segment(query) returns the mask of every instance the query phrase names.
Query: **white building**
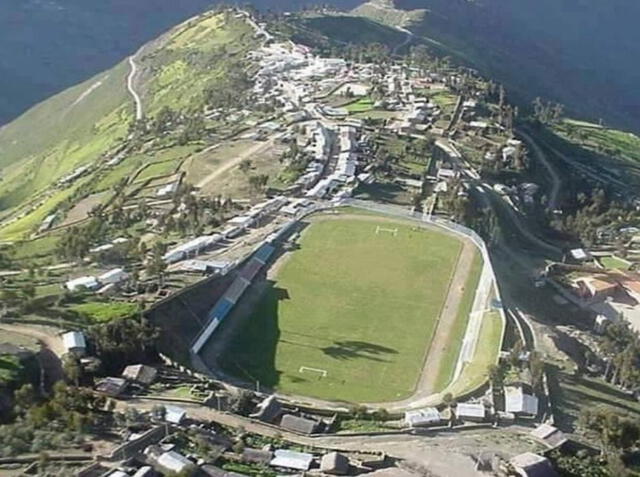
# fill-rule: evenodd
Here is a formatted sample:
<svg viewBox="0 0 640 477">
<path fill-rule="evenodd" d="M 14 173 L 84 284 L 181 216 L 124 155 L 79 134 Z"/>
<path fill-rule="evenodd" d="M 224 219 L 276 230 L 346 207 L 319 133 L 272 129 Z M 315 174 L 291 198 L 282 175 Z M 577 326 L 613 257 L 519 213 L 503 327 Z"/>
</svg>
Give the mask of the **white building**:
<svg viewBox="0 0 640 477">
<path fill-rule="evenodd" d="M 78 355 L 84 355 L 86 351 L 86 342 L 85 337 L 83 333 L 78 331 L 72 331 L 66 333 L 62 335 L 63 345 L 67 353 L 72 353 Z"/>
<path fill-rule="evenodd" d="M 212 247 L 222 240 L 222 236 L 217 234 L 215 235 L 199 237 L 170 250 L 163 256 L 163 260 L 168 263 L 175 263 L 191 256 L 195 256 Z"/>
<path fill-rule="evenodd" d="M 280 449 L 275 451 L 274 456 L 269 466 L 276 467 L 296 470 L 303 471 L 308 471 L 313 460 L 313 455 L 311 454 L 281 449 Z"/>
<path fill-rule="evenodd" d="M 439 424 L 441 421 L 441 417 L 439 411 L 435 408 L 431 407 L 413 411 L 409 411 L 405 413 L 404 421 L 406 425 L 411 428 L 424 426 L 435 425 Z"/>
<path fill-rule="evenodd" d="M 484 404 L 480 403 L 459 403 L 456 407 L 455 413 L 457 418 L 464 421 L 472 421 L 479 422 L 483 421 L 486 417 L 486 410 Z"/>
<path fill-rule="evenodd" d="M 505 411 L 516 415 L 534 417 L 538 414 L 539 399 L 535 396 L 524 392 L 522 387 L 509 386 L 511 387 L 505 387 Z"/>
<path fill-rule="evenodd" d="M 100 284 L 96 278 L 92 276 L 83 276 L 66 282 L 65 286 L 69 291 L 73 292 L 83 290 L 95 290 L 99 288 Z"/>
<path fill-rule="evenodd" d="M 186 418 L 186 412 L 184 409 L 174 406 L 166 406 L 165 409 L 166 413 L 165 414 L 165 420 L 170 423 L 178 425 Z"/>
<path fill-rule="evenodd" d="M 98 279 L 99 282 L 104 285 L 111 284 L 118 284 L 129 279 L 129 274 L 120 268 L 116 268 L 105 273 L 99 276 Z"/>
<path fill-rule="evenodd" d="M 157 461 L 160 466 L 164 469 L 170 472 L 178 474 L 183 472 L 194 465 L 191 461 L 182 455 L 174 451 L 170 451 L 164 453 L 159 457 Z"/>
</svg>

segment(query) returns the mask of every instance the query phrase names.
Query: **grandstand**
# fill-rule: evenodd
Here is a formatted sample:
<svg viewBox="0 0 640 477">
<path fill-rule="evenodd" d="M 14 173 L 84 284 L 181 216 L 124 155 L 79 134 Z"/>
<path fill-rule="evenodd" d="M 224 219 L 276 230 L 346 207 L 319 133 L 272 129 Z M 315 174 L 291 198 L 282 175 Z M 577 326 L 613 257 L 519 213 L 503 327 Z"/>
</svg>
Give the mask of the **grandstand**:
<svg viewBox="0 0 640 477">
<path fill-rule="evenodd" d="M 198 354 L 209 340 L 217 329 L 241 298 L 254 279 L 275 251 L 275 247 L 269 243 L 265 243 L 257 249 L 253 255 L 245 264 L 239 272 L 235 279 L 230 285 L 224 294 L 208 314 L 206 323 L 194 341 L 191 350 L 193 354 Z"/>
</svg>

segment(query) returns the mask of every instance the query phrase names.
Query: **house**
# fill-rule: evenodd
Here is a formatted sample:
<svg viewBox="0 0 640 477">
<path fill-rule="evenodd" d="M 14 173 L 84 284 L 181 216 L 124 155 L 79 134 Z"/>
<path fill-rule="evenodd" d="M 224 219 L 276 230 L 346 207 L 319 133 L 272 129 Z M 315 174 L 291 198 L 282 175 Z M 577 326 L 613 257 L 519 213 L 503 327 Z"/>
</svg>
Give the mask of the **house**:
<svg viewBox="0 0 640 477">
<path fill-rule="evenodd" d="M 67 353 L 71 353 L 79 356 L 83 356 L 86 352 L 86 342 L 85 337 L 83 333 L 78 331 L 71 331 L 62 335 L 63 345 Z"/>
<path fill-rule="evenodd" d="M 603 300 L 614 295 L 618 289 L 618 284 L 593 277 L 587 277 L 579 279 L 574 282 L 577 287 L 577 293 L 580 297 L 594 301 Z"/>
<path fill-rule="evenodd" d="M 437 179 L 440 180 L 448 181 L 452 180 L 457 179 L 459 175 L 457 171 L 455 171 L 452 169 L 442 167 L 438 169 L 437 174 Z"/>
<path fill-rule="evenodd" d="M 157 189 L 156 193 L 156 197 L 161 198 L 165 198 L 169 197 L 174 194 L 177 190 L 179 185 L 178 182 L 174 182 L 165 185 Z"/>
<path fill-rule="evenodd" d="M 151 466 L 144 466 L 140 468 L 133 474 L 133 476 L 131 477 L 154 477 L 157 475 L 156 473 Z"/>
<path fill-rule="evenodd" d="M 461 403 L 456 406 L 455 414 L 458 419 L 463 421 L 480 422 L 484 421 L 486 417 L 486 410 L 484 404 L 480 403 Z"/>
<path fill-rule="evenodd" d="M 554 449 L 562 446 L 569 441 L 568 440 L 564 433 L 554 426 L 545 423 L 540 425 L 530 433 L 531 436 L 545 444 L 549 449 Z"/>
<path fill-rule="evenodd" d="M 313 434 L 316 430 L 318 426 L 317 422 L 313 420 L 304 418 L 289 414 L 285 414 L 281 419 L 280 426 L 286 430 L 302 434 Z"/>
<path fill-rule="evenodd" d="M 578 262 L 584 262 L 592 260 L 592 256 L 589 252 L 582 248 L 577 248 L 569 251 L 569 257 Z"/>
<path fill-rule="evenodd" d="M 165 406 L 165 421 L 177 425 L 182 423 L 186 417 L 186 411 L 181 408 L 173 406 Z"/>
<path fill-rule="evenodd" d="M 442 420 L 439 411 L 435 408 L 431 407 L 413 411 L 409 411 L 405 413 L 404 421 L 406 425 L 412 428 L 439 424 Z"/>
<path fill-rule="evenodd" d="M 174 451 L 164 452 L 158 459 L 157 462 L 160 467 L 169 472 L 178 474 L 184 472 L 195 465 L 191 461 L 184 456 Z"/>
<path fill-rule="evenodd" d="M 537 397 L 531 394 L 526 393 L 522 387 L 518 386 L 509 386 L 505 388 L 505 410 L 507 413 L 511 413 L 517 416 L 522 416 L 533 417 L 537 416 L 538 412 L 539 401 Z"/>
<path fill-rule="evenodd" d="M 256 410 L 250 417 L 260 420 L 264 422 L 273 422 L 279 417 L 282 412 L 282 406 L 273 394 L 272 395 L 267 398 L 257 405 Z"/>
<path fill-rule="evenodd" d="M 251 448 L 245 448 L 242 453 L 242 461 L 247 463 L 263 465 L 268 465 L 274 457 L 273 452 L 267 450 L 263 450 Z"/>
<path fill-rule="evenodd" d="M 542 456 L 530 452 L 526 452 L 511 459 L 509 462 L 518 476 L 525 477 L 558 477 L 557 473 L 548 459 Z"/>
<path fill-rule="evenodd" d="M 104 285 L 113 284 L 117 284 L 122 282 L 128 280 L 129 276 L 130 275 L 120 268 L 116 268 L 105 273 L 99 276 L 98 279 L 99 282 Z"/>
<path fill-rule="evenodd" d="M 147 386 L 153 383 L 157 375 L 157 371 L 155 368 L 145 365 L 140 364 L 138 365 L 131 365 L 126 367 L 122 374 L 122 377 L 132 382 L 140 384 Z"/>
<path fill-rule="evenodd" d="M 104 394 L 111 397 L 117 397 L 121 395 L 126 389 L 128 384 L 125 379 L 112 377 L 107 377 L 101 381 L 96 385 L 95 390 L 99 393 Z"/>
<path fill-rule="evenodd" d="M 321 472 L 332 475 L 347 475 L 349 472 L 349 459 L 344 455 L 337 452 L 331 452 L 323 456 L 321 460 L 320 467 Z"/>
<path fill-rule="evenodd" d="M 289 469 L 301 471 L 308 471 L 313 460 L 313 455 L 311 454 L 288 450 L 280 449 L 275 451 L 274 456 L 270 463 L 272 467 Z"/>
<path fill-rule="evenodd" d="M 100 284 L 96 278 L 92 276 L 83 276 L 66 282 L 65 287 L 71 292 L 86 290 L 95 290 L 99 288 Z"/>
</svg>

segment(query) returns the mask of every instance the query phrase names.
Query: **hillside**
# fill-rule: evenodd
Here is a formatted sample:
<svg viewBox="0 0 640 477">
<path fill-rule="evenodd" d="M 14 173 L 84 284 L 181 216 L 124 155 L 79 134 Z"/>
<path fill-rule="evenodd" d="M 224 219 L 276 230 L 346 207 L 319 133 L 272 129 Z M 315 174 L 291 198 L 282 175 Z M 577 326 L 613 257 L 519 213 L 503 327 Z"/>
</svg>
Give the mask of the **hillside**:
<svg viewBox="0 0 640 477">
<path fill-rule="evenodd" d="M 50 214 L 60 208 L 66 210 L 83 198 L 99 192 L 108 192 L 122 180 L 132 180 L 140 168 L 162 163 L 155 173 L 170 172 L 175 166 L 175 160 L 194 148 L 206 130 L 224 132 L 224 124 L 188 122 L 190 117 L 201 112 L 206 105 L 225 100 L 242 91 L 242 76 L 246 54 L 256 43 L 254 30 L 242 15 L 208 13 L 182 24 L 143 48 L 136 58 L 137 70 L 133 84 L 142 100 L 146 120 L 135 123 L 134 101 L 126 86 L 131 67 L 127 60 L 81 84 L 55 96 L 36 106 L 16 120 L 0 129 L 0 218 L 5 219 L 0 231 L 0 239 L 15 240 L 26 236 Z M 152 131 L 164 137 L 150 141 L 147 132 Z M 177 139 L 188 127 L 192 130 L 188 138 Z"/>
<path fill-rule="evenodd" d="M 635 83 L 640 72 L 638 62 L 630 60 L 640 55 L 640 44 L 637 40 L 636 20 L 640 15 L 640 3 L 623 0 L 614 0 L 610 2 L 561 0 L 515 0 L 507 2 L 496 0 L 469 1 L 433 0 L 395 0 L 395 6 L 404 11 L 422 9 L 422 15 L 412 14 L 410 23 L 412 31 L 433 41 L 446 53 L 471 64 L 488 76 L 505 83 L 520 102 L 527 103 L 537 96 L 561 102 L 575 115 L 590 118 L 595 121 L 602 118 L 612 126 L 640 131 L 640 92 Z M 396 22 L 406 20 L 406 16 L 378 6 L 389 2 L 377 0 L 357 9 L 353 13 Z"/>
<path fill-rule="evenodd" d="M 113 66 L 142 46 L 176 24 L 211 7 L 217 2 L 209 0 L 111 0 L 104 2 L 88 2 L 84 0 L 3 0 L 0 4 L 0 90 L 0 125 L 9 122 L 37 103 Z M 251 3 L 262 10 L 282 10 L 299 8 L 300 4 L 289 0 L 258 0 Z M 359 0 L 342 0 L 330 2 L 342 8 L 351 8 L 358 4 Z"/>
</svg>

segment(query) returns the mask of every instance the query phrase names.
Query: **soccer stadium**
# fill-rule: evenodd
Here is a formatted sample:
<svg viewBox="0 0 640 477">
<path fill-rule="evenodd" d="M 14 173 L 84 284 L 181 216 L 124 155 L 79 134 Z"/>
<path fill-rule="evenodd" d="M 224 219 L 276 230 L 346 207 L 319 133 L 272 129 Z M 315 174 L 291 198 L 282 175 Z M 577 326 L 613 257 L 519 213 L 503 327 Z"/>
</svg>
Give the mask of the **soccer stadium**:
<svg viewBox="0 0 640 477">
<path fill-rule="evenodd" d="M 455 378 L 463 377 L 459 363 L 484 267 L 482 255 L 470 240 L 435 226 L 402 219 L 351 211 L 340 213 L 319 213 L 295 223 L 278 239 L 262 245 L 236 272 L 236 277 L 208 314 L 207 324 L 193 342 L 192 350 L 209 368 L 252 387 L 289 395 L 352 403 L 383 403 L 408 399 L 418 393 L 434 394 L 450 388 Z M 480 320 L 476 334 L 492 339 L 487 364 L 494 362 L 500 347 L 501 323 L 498 319 L 487 329 L 486 320 Z M 468 368 L 479 374 L 478 363 L 469 363 Z"/>
</svg>

